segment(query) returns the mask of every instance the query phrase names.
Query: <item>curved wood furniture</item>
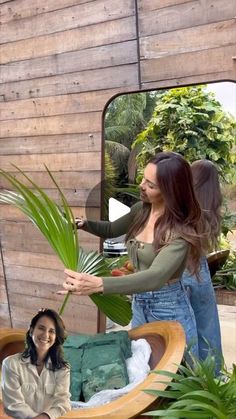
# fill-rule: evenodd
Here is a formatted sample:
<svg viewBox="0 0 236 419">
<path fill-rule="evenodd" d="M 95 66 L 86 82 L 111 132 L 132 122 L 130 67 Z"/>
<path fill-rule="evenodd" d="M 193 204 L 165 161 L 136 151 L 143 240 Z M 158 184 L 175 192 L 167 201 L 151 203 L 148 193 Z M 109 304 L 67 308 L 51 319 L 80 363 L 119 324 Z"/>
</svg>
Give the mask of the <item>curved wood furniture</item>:
<svg viewBox="0 0 236 419">
<path fill-rule="evenodd" d="M 224 249 L 226 250 L 221 250 L 213 252 L 209 254 L 208 253 L 207 260 L 211 276 L 212 277 L 215 275 L 216 271 L 220 269 L 223 266 L 227 259 L 229 255 L 230 251 L 229 249 Z"/>
<path fill-rule="evenodd" d="M 152 370 L 165 370 L 176 373 L 177 365 L 181 362 L 185 345 L 185 335 L 180 323 L 171 321 L 165 322 L 160 321 L 144 325 L 130 330 L 129 335 L 131 339 L 145 338 L 151 346 L 152 350 L 151 358 L 149 363 Z M 158 399 L 154 396 L 143 392 L 144 389 L 155 389 L 164 390 L 167 386 L 170 380 L 169 378 L 154 373 L 150 373 L 144 381 L 127 394 L 112 402 L 99 407 L 73 410 L 60 418 L 67 419 L 93 418 L 102 419 L 125 419 L 138 417 L 143 412 L 147 410 L 151 410 L 151 405 Z M 22 350 L 25 332 L 19 329 L 3 329 L 0 333 L 0 360 L 7 356 L 8 349 L 11 353 L 19 351 L 19 344 Z M 165 381 L 166 384 L 157 383 L 157 379 Z"/>
</svg>

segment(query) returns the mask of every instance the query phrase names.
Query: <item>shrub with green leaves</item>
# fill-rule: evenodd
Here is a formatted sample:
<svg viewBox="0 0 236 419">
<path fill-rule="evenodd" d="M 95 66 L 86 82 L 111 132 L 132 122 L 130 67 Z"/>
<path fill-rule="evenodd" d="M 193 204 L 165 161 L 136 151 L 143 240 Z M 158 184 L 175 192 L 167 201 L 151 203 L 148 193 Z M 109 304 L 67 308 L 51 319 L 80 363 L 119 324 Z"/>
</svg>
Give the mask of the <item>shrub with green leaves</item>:
<svg viewBox="0 0 236 419">
<path fill-rule="evenodd" d="M 149 122 L 146 127 L 137 137 L 133 145 L 141 147 L 141 150 L 138 156 L 137 161 L 141 176 L 144 167 L 151 156 L 161 151 L 173 151 L 181 153 L 190 162 L 200 159 L 208 159 L 214 162 L 223 178 L 227 181 L 231 181 L 234 171 L 235 155 L 234 151 L 236 131 L 236 122 L 234 117 L 224 111 L 212 92 L 207 91 L 204 86 L 191 86 L 180 88 L 170 89 L 157 97 L 155 110 Z"/>
<path fill-rule="evenodd" d="M 236 291 L 236 251 L 231 251 L 231 252 L 226 262 L 222 268 L 216 272 L 212 279 L 213 284 L 214 288 L 222 288 L 226 289 L 230 291 Z"/>
<path fill-rule="evenodd" d="M 96 252 L 85 253 L 79 245 L 78 240 L 77 231 L 73 214 L 62 191 L 49 170 L 45 165 L 47 172 L 59 193 L 61 204 L 59 205 L 52 199 L 34 182 L 20 169 L 14 166 L 26 181 L 30 183 L 30 187 L 25 185 L 24 182 L 18 180 L 17 178 L 1 169 L 0 174 L 6 178 L 15 191 L 7 190 L 0 193 L 0 202 L 14 205 L 20 210 L 36 225 L 47 240 L 65 267 L 77 271 L 84 272 L 99 276 L 108 276 L 110 273 L 109 265 L 104 257 Z M 132 316 L 130 302 L 127 297 L 119 295 L 106 295 L 94 294 L 89 296 L 102 312 L 103 312 L 113 321 L 123 326 L 129 324 Z M 68 293 L 59 311 L 61 315 L 64 310 L 70 294 Z"/>
<path fill-rule="evenodd" d="M 235 419 L 236 415 L 236 365 L 232 365 L 232 372 L 225 368 L 221 376 L 215 379 L 215 358 L 210 355 L 203 361 L 193 358 L 193 366 L 185 365 L 180 365 L 177 374 L 166 371 L 154 371 L 157 375 L 158 380 L 158 374 L 173 379 L 166 391 L 156 390 L 146 390 L 147 393 L 165 398 L 169 401 L 164 409 L 160 409 L 145 413 L 145 415 L 154 417 L 188 419 L 194 418 L 199 419 Z M 164 381 L 157 381 L 161 383 Z"/>
</svg>

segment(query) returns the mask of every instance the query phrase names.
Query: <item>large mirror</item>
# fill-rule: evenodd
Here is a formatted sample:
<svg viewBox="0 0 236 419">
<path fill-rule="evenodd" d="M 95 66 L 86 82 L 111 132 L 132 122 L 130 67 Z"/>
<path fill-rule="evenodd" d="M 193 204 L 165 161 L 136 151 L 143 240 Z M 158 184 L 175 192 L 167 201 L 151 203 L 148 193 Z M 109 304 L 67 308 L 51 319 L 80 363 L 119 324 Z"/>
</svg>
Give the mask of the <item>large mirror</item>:
<svg viewBox="0 0 236 419">
<path fill-rule="evenodd" d="M 151 156 L 160 151 L 173 151 L 181 153 L 190 163 L 200 159 L 212 160 L 219 172 L 223 197 L 221 239 L 219 245 L 220 249 L 230 249 L 230 254 L 225 250 L 228 259 L 217 261 L 213 271 L 208 261 L 210 268 L 213 284 L 217 292 L 217 304 L 223 304 L 220 316 L 225 360 L 230 365 L 232 361 L 232 355 L 229 348 L 235 346 L 232 330 L 230 321 L 232 320 L 230 308 L 226 310 L 224 304 L 230 304 L 229 295 L 233 290 L 232 298 L 235 302 L 236 288 L 236 264 L 235 260 L 236 242 L 236 178 L 235 163 L 236 147 L 235 143 L 236 123 L 236 84 L 229 82 L 222 82 L 209 84 L 121 95 L 113 99 L 107 106 L 104 119 L 104 159 L 105 179 L 103 191 L 104 200 L 103 205 L 103 218 L 113 221 L 129 211 L 129 207 L 139 199 L 139 190 L 138 186 L 142 177 L 144 167 Z M 103 247 L 104 254 L 109 257 L 125 255 L 126 251 L 124 236 L 113 239 L 104 240 Z M 220 276 L 211 273 L 223 266 L 225 270 Z M 224 288 L 227 294 L 219 293 Z"/>
<path fill-rule="evenodd" d="M 235 160 L 236 84 L 231 82 L 216 83 L 136 93 L 121 95 L 113 99 L 107 106 L 104 118 L 104 130 L 105 146 L 104 161 L 105 179 L 103 193 L 104 198 L 103 213 L 103 218 L 113 220 L 123 215 L 139 196 L 138 185 L 142 176 L 143 169 L 149 157 L 159 151 L 168 150 L 179 152 L 191 163 L 199 159 L 207 159 L 214 162 L 219 171 L 224 200 L 222 231 L 224 237 L 234 248 L 236 241 L 236 181 Z M 125 252 L 123 241 L 119 238 L 118 240 L 106 241 L 104 245 L 106 254 L 116 256 Z"/>
<path fill-rule="evenodd" d="M 156 152 L 164 150 L 176 151 L 184 155 L 190 163 L 198 159 L 205 158 L 214 162 L 219 170 L 230 209 L 235 210 L 234 206 L 233 193 L 236 181 L 235 172 L 235 134 L 236 112 L 236 84 L 231 82 L 223 82 L 209 84 L 121 95 L 112 100 L 107 106 L 104 119 L 105 159 L 104 165 L 106 182 L 107 196 L 104 190 L 105 198 L 116 195 L 122 201 L 129 202 L 128 196 L 119 197 L 119 189 L 130 184 L 138 184 L 143 167 L 147 159 Z M 104 207 L 104 216 L 107 217 L 107 211 Z"/>
</svg>

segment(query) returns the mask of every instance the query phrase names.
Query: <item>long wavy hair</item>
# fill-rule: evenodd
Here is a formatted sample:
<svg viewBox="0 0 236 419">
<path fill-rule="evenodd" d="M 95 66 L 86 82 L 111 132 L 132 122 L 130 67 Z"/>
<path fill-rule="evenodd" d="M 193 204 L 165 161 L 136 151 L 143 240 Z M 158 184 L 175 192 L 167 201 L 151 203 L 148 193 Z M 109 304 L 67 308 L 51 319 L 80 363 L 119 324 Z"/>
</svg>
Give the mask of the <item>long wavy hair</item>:
<svg viewBox="0 0 236 419">
<path fill-rule="evenodd" d="M 202 255 L 202 247 L 200 231 L 201 209 L 194 193 L 191 169 L 189 164 L 180 154 L 172 152 L 161 152 L 147 162 L 156 165 L 156 182 L 159 186 L 162 197 L 164 201 L 164 212 L 157 220 L 154 227 L 154 238 L 153 245 L 156 252 L 163 246 L 169 243 L 175 237 L 181 237 L 189 243 L 189 251 L 187 263 L 188 267 L 192 273 L 197 273 L 199 265 L 200 256 Z M 143 203 L 143 206 L 135 218 L 134 222 L 127 234 L 126 241 L 134 237 L 142 230 L 148 219 L 151 209 L 151 203 Z"/>
<path fill-rule="evenodd" d="M 216 167 L 211 161 L 204 159 L 198 160 L 191 164 L 191 168 L 195 193 L 202 210 L 202 221 L 203 229 L 207 236 L 207 247 L 209 251 L 217 249 L 218 245 L 221 228 L 221 214 L 222 196 L 221 192 L 218 172 Z"/>
<path fill-rule="evenodd" d="M 32 338 L 32 333 L 37 323 L 42 317 L 46 317 L 50 318 L 53 322 L 55 326 L 56 334 L 56 338 L 54 343 L 49 349 L 46 357 L 44 361 L 46 365 L 46 361 L 50 358 L 51 362 L 51 369 L 54 370 L 63 368 L 68 367 L 68 363 L 64 360 L 62 346 L 66 338 L 66 334 L 64 322 L 55 310 L 45 308 L 40 310 L 32 319 L 28 330 L 26 334 L 26 346 L 24 351 L 22 354 L 22 359 L 30 357 L 31 363 L 35 365 L 37 364 L 37 359 L 38 357 L 35 345 Z"/>
</svg>

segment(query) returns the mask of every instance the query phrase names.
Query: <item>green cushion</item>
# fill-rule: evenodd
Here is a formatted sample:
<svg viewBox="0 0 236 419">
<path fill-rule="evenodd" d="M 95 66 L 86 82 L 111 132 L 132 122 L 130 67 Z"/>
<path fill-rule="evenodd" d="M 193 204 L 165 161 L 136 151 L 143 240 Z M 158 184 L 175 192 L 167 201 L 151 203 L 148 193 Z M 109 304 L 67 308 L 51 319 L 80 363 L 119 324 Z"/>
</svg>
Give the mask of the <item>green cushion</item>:
<svg viewBox="0 0 236 419">
<path fill-rule="evenodd" d="M 102 345 L 100 341 L 99 348 L 99 353 L 98 351 L 98 347 L 95 345 L 85 349 L 83 356 L 82 369 L 82 390 L 85 401 L 87 401 L 96 393 L 105 389 L 117 389 L 123 387 L 129 383 L 128 377 L 124 355 L 122 349 L 118 345 L 107 341 Z"/>
<path fill-rule="evenodd" d="M 119 331 L 105 334 L 101 333 L 94 336 L 82 335 L 75 335 L 69 336 L 64 344 L 64 349 L 65 359 L 70 363 L 71 369 L 71 382 L 70 386 L 71 400 L 78 401 L 81 399 L 81 391 L 86 402 L 92 395 L 101 390 L 108 389 L 121 388 L 128 384 L 128 377 L 125 360 L 132 355 L 131 350 L 131 343 L 127 331 Z"/>
</svg>

